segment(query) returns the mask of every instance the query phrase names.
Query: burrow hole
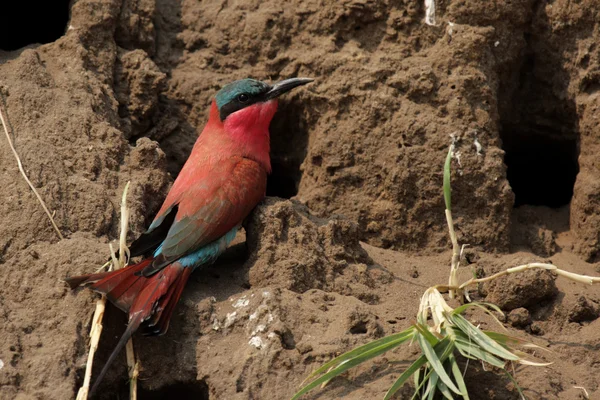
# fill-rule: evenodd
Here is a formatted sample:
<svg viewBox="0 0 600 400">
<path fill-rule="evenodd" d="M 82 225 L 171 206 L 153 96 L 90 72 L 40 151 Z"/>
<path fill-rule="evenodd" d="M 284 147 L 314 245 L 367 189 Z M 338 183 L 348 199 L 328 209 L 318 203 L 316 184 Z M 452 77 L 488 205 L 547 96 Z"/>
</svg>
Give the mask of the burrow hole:
<svg viewBox="0 0 600 400">
<path fill-rule="evenodd" d="M 579 168 L 577 160 L 578 156 L 578 138 L 573 135 L 566 135 L 556 131 L 553 127 L 535 126 L 518 126 L 504 125 L 503 133 L 504 148 L 506 152 L 505 161 L 507 168 L 507 177 L 515 195 L 515 208 L 524 205 L 547 206 L 553 208 L 558 208 L 569 204 L 573 195 L 573 189 Z"/>
<path fill-rule="evenodd" d="M 501 136 L 505 153 L 505 163 L 507 167 L 507 177 L 515 196 L 515 207 L 527 205 L 557 208 L 569 205 L 573 195 L 573 189 L 578 172 L 579 138 L 576 109 L 572 101 L 558 98 L 553 84 L 559 73 L 549 74 L 552 68 L 538 64 L 547 62 L 536 59 L 535 55 L 530 51 L 526 56 L 520 70 L 518 84 L 509 99 L 502 115 Z"/>
<path fill-rule="evenodd" d="M 70 0 L 23 0 L 12 2 L 5 2 L 0 17 L 0 50 L 13 51 L 32 44 L 43 44 L 53 42 L 62 36 L 66 31 L 69 19 Z"/>
<path fill-rule="evenodd" d="M 271 156 L 272 172 L 268 178 L 266 196 L 274 196 L 289 199 L 297 194 L 302 173 L 300 168 L 306 156 L 308 141 L 308 133 L 307 124 L 302 114 L 303 106 L 299 98 L 293 98 L 280 101 L 279 109 L 270 125 L 271 141 Z"/>
</svg>

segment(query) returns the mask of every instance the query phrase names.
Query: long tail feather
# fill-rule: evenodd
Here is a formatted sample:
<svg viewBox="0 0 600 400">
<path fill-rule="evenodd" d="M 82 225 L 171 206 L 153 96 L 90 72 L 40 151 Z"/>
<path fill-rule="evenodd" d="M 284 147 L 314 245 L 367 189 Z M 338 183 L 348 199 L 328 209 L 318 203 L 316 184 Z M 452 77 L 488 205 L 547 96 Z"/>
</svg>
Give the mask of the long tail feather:
<svg viewBox="0 0 600 400">
<path fill-rule="evenodd" d="M 171 264 L 154 275 L 147 277 L 136 274 L 151 263 L 153 259 L 146 259 L 140 263 L 115 271 L 68 278 L 67 283 L 73 288 L 80 286 L 88 286 L 92 289 L 105 294 L 109 300 L 123 310 L 129 313 L 129 322 L 125 331 L 96 380 L 92 388 L 91 394 L 95 391 L 112 363 L 136 330 L 141 326 L 145 326 L 144 333 L 149 334 L 164 334 L 168 328 L 169 321 L 190 275 L 192 269 L 183 267 L 178 263 Z"/>
<path fill-rule="evenodd" d="M 143 321 L 142 320 L 142 315 L 137 313 L 136 318 L 130 320 L 126 329 L 115 348 L 109 357 L 95 381 L 93 385 L 89 394 L 90 399 L 92 397 L 117 356 L 121 351 L 133 334 L 139 327 Z"/>
</svg>

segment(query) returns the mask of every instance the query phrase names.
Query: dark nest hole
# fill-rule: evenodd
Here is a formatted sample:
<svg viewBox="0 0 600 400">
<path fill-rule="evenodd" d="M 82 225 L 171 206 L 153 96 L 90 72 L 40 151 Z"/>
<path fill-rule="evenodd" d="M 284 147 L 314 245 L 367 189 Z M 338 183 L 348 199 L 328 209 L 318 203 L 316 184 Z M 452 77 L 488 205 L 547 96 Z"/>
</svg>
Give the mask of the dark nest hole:
<svg viewBox="0 0 600 400">
<path fill-rule="evenodd" d="M 579 133 L 575 103 L 566 97 L 566 87 L 561 88 L 556 82 L 568 82 L 557 59 L 539 59 L 530 46 L 516 75 L 516 85 L 507 84 L 509 92 L 505 92 L 504 103 L 501 109 L 501 137 L 505 154 L 505 162 L 507 169 L 507 177 L 515 196 L 515 207 L 527 205 L 557 208 L 570 204 L 576 177 L 579 171 L 578 159 L 579 153 Z M 535 48 L 543 47 L 543 42 L 536 41 Z"/>
<path fill-rule="evenodd" d="M 23 0 L 12 2 L 4 2 L 0 16 L 0 50 L 13 51 L 32 44 L 43 44 L 53 42 L 62 36 L 66 31 L 69 19 L 69 12 L 70 0 Z"/>
<path fill-rule="evenodd" d="M 503 127 L 503 138 L 508 180 L 515 195 L 515 207 L 524 205 L 547 206 L 553 208 L 558 208 L 569 204 L 573 195 L 573 189 L 579 169 L 578 162 L 578 137 L 574 135 L 564 135 L 548 127 L 527 127 L 507 125 Z"/>
<path fill-rule="evenodd" d="M 303 108 L 300 100 L 295 98 L 290 101 L 281 101 L 278 111 L 270 125 L 271 141 L 271 156 L 272 172 L 267 181 L 267 196 L 274 196 L 288 199 L 296 195 L 302 174 L 300 168 L 306 156 L 308 141 L 308 135 L 307 124 L 301 112 Z"/>
</svg>

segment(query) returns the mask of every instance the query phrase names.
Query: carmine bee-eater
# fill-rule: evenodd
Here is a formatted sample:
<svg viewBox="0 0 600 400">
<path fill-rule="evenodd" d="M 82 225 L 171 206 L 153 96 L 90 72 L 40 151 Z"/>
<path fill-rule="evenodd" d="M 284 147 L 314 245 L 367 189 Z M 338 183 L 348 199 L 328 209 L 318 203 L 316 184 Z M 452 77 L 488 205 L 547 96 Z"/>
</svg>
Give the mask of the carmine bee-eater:
<svg viewBox="0 0 600 400">
<path fill-rule="evenodd" d="M 129 315 L 128 326 L 91 389 L 93 393 L 117 355 L 135 331 L 142 326 L 144 334 L 155 335 L 165 334 L 170 318 L 192 271 L 199 266 L 211 263 L 222 253 L 233 239 L 243 220 L 265 196 L 267 174 L 271 172 L 269 124 L 277 108 L 277 97 L 312 80 L 307 78 L 291 78 L 272 85 L 250 79 L 239 80 L 225 86 L 217 94 L 212 103 L 208 122 L 196 142 L 190 155 L 149 228 L 130 247 L 131 257 L 149 255 L 140 262 L 116 271 L 66 278 L 72 290 L 83 285 L 105 294 L 110 301 Z"/>
</svg>

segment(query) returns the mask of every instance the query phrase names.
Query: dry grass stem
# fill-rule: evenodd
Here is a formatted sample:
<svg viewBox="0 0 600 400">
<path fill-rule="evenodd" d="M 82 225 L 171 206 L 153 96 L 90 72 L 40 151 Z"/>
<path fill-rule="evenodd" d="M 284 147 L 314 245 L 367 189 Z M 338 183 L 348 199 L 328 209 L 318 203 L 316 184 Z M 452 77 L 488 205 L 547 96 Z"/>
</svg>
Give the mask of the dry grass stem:
<svg viewBox="0 0 600 400">
<path fill-rule="evenodd" d="M 124 189 L 121 205 L 121 221 L 119 243 L 119 268 L 125 267 L 128 264 L 129 260 L 130 253 L 126 243 L 127 236 L 129 223 L 130 212 L 127 206 L 127 194 L 130 186 L 130 182 L 128 181 Z"/>
<path fill-rule="evenodd" d="M 130 376 L 130 400 L 137 400 L 137 381 L 139 374 L 139 362 L 135 359 L 135 355 L 132 340 L 129 340 L 126 345 L 126 352 L 128 368 L 129 378 Z"/>
<path fill-rule="evenodd" d="M 462 291 L 453 289 L 458 286 L 458 278 L 457 276 L 460 260 L 461 249 L 457 240 L 453 222 L 451 200 L 451 162 L 454 155 L 456 137 L 452 136 L 452 142 L 448 150 L 445 161 L 443 171 L 443 194 L 445 205 L 445 214 L 449 232 L 450 239 L 452 244 L 452 248 L 451 269 L 448 282 L 449 287 L 454 288 L 449 291 L 449 296 L 452 300 L 456 294 L 460 296 Z M 460 293 L 455 293 L 456 290 Z"/>
<path fill-rule="evenodd" d="M 102 320 L 106 304 L 106 296 L 103 295 L 97 302 L 90 333 L 90 349 L 86 366 L 86 370 L 83 384 L 78 393 L 76 400 L 86 400 L 88 396 L 89 392 L 92 370 L 94 356 L 97 349 L 102 329 Z M 123 192 L 121 208 L 121 219 L 119 245 L 120 245 L 119 258 L 116 257 L 112 244 L 109 244 L 112 262 L 106 263 L 102 268 L 108 266 L 109 270 L 115 270 L 126 266 L 129 259 L 129 250 L 126 245 L 126 238 L 130 212 L 126 204 L 127 195 L 130 183 L 128 182 Z M 129 368 L 129 375 L 131 380 L 130 389 L 130 400 L 137 400 L 137 378 L 139 374 L 139 366 L 135 359 L 132 340 L 130 339 L 126 346 L 127 360 Z"/>
<path fill-rule="evenodd" d="M 448 226 L 452 247 L 451 269 L 449 279 L 449 287 L 458 287 L 458 280 L 457 275 L 460 262 L 460 247 L 457 240 L 456 235 L 454 228 L 452 214 L 450 210 L 446 208 L 445 213 Z M 452 300 L 455 296 L 455 289 L 451 289 L 449 292 L 449 296 Z M 456 294 L 460 295 L 460 290 Z"/>
<path fill-rule="evenodd" d="M 590 399 L 589 394 L 585 387 L 579 386 L 573 386 L 574 388 L 579 389 L 583 391 L 583 394 L 585 399 Z"/>
<path fill-rule="evenodd" d="M 103 295 L 96 303 L 96 307 L 93 318 L 92 325 L 90 332 L 90 348 L 86 365 L 84 380 L 82 386 L 79 390 L 77 395 L 76 400 L 87 400 L 89 392 L 94 356 L 97 349 L 101 333 L 103 328 L 102 323 L 106 302 L 106 297 Z"/>
<path fill-rule="evenodd" d="M 31 189 L 34 193 L 42 207 L 46 213 L 50 221 L 58 236 L 61 240 L 64 238 L 56 224 L 51 213 L 43 200 L 29 179 L 26 174 L 19 156 L 14 146 L 11 138 L 7 128 L 7 124 L 5 120 L 4 116 L 2 112 L 2 108 L 0 105 L 0 120 L 2 123 L 7 140 L 12 151 L 16 159 L 18 166 L 20 172 L 27 183 Z"/>
<path fill-rule="evenodd" d="M 128 231 L 130 211 L 127 206 L 127 194 L 130 186 L 130 182 L 127 182 L 123 192 L 121 207 L 121 218 L 119 244 L 119 256 L 118 261 L 111 246 L 111 254 L 115 269 L 119 269 L 124 267 L 128 264 L 130 252 L 126 244 L 126 239 Z M 126 353 L 130 383 L 130 400 L 137 400 L 137 380 L 139 373 L 139 365 L 135 357 L 134 349 L 132 339 L 129 339 L 126 345 Z"/>
<path fill-rule="evenodd" d="M 507 275 L 520 272 L 531 269 L 543 269 L 552 271 L 558 275 L 577 282 L 591 285 L 593 284 L 600 283 L 600 277 L 595 277 L 586 275 L 582 275 L 563 270 L 551 264 L 541 263 L 530 263 L 519 266 L 510 268 L 487 277 L 476 279 L 472 278 L 460 285 L 457 289 L 461 290 L 468 286 L 479 283 L 487 282 L 498 278 Z"/>
</svg>

